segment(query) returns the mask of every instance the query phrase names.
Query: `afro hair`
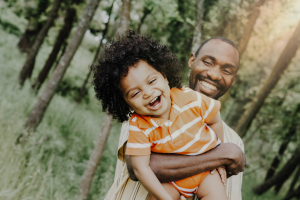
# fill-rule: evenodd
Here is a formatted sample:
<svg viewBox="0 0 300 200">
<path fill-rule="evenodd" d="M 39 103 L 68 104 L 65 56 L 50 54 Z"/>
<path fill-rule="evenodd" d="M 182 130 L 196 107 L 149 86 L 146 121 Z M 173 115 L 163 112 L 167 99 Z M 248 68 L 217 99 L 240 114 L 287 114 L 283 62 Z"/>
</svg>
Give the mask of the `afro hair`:
<svg viewBox="0 0 300 200">
<path fill-rule="evenodd" d="M 93 72 L 93 82 L 96 97 L 102 104 L 103 111 L 105 111 L 112 115 L 114 119 L 117 119 L 121 122 L 128 120 L 132 113 L 129 107 L 123 98 L 120 88 L 120 82 L 122 78 L 127 76 L 130 67 L 135 66 L 139 61 L 143 61 L 147 63 L 167 78 L 170 88 L 176 87 L 177 88 L 181 88 L 180 65 L 175 55 L 165 46 L 158 43 L 158 41 L 146 35 L 136 35 L 134 31 L 127 31 L 126 33 L 112 40 L 104 47 L 104 51 L 101 53 L 98 64 L 92 66 L 90 70 Z"/>
</svg>

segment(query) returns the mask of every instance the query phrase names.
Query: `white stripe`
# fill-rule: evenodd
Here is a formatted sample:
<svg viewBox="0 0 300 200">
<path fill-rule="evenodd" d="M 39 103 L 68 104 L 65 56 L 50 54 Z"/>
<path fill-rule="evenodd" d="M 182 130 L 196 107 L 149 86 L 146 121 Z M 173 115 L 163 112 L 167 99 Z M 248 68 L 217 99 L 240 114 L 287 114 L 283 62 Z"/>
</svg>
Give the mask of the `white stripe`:
<svg viewBox="0 0 300 200">
<path fill-rule="evenodd" d="M 173 104 L 172 107 L 179 111 L 182 112 L 180 111 L 181 109 L 181 108 L 175 104 Z"/>
<path fill-rule="evenodd" d="M 202 101 L 202 98 L 200 93 L 198 92 L 196 92 L 197 98 L 197 99 L 200 103 L 201 104 Z M 202 106 L 200 104 L 200 107 Z"/>
<path fill-rule="evenodd" d="M 185 151 L 187 149 L 195 143 L 200 140 L 200 136 L 202 131 L 205 126 L 205 125 L 201 127 L 198 132 L 195 136 L 195 138 L 191 141 L 181 148 L 171 153 L 176 153 Z"/>
<path fill-rule="evenodd" d="M 203 118 L 205 120 L 212 110 L 214 106 L 214 101 L 215 100 L 211 99 L 211 102 L 208 109 L 205 114 Z"/>
<path fill-rule="evenodd" d="M 148 138 L 148 136 L 151 132 L 152 131 L 157 127 L 154 126 L 152 127 L 145 130 L 147 131 L 144 131 L 144 133 Z"/>
<path fill-rule="evenodd" d="M 202 120 L 202 119 L 201 115 L 200 117 L 196 118 L 192 121 L 186 124 L 172 134 L 171 137 L 174 139 L 175 138 L 185 131 L 189 128 L 193 126 L 195 124 L 201 120 Z"/>
<path fill-rule="evenodd" d="M 127 147 L 130 148 L 146 148 L 151 147 L 151 143 L 143 143 L 145 144 L 137 143 L 127 143 Z"/>
<path fill-rule="evenodd" d="M 132 131 L 143 131 L 138 128 L 138 127 L 130 125 L 129 126 L 129 130 Z"/>
<path fill-rule="evenodd" d="M 172 139 L 170 138 L 172 137 L 168 136 L 164 138 L 159 140 L 153 141 L 151 142 L 155 144 L 160 144 L 165 143 L 170 140 Z"/>
<path fill-rule="evenodd" d="M 131 120 L 134 122 L 136 122 L 137 118 L 138 117 L 135 117 Z"/>
<path fill-rule="evenodd" d="M 152 118 L 150 120 L 152 124 L 156 127 L 159 127 Z"/>
<path fill-rule="evenodd" d="M 193 90 L 187 87 L 183 87 L 185 88 L 182 88 L 184 93 L 186 93 L 191 91 Z"/>
<path fill-rule="evenodd" d="M 182 112 L 186 110 L 191 108 L 199 106 L 197 107 L 201 107 L 201 102 L 200 101 L 196 101 L 191 103 L 190 103 L 180 108 L 180 112 Z"/>
<path fill-rule="evenodd" d="M 178 188 L 180 190 L 184 192 L 193 192 L 199 187 L 196 187 L 192 189 L 188 189 L 180 187 L 174 182 L 171 183 L 175 185 L 174 186 Z"/>
<path fill-rule="evenodd" d="M 215 140 L 215 134 L 213 130 L 208 126 L 206 125 L 208 127 L 211 137 L 211 138 L 210 142 L 209 142 L 202 147 L 197 153 L 191 153 L 186 155 L 198 155 L 202 153 L 206 150 L 207 150 L 208 146 Z"/>
<path fill-rule="evenodd" d="M 173 122 L 172 122 L 168 120 L 168 121 L 165 122 L 161 125 L 170 126 L 171 126 Z"/>
</svg>

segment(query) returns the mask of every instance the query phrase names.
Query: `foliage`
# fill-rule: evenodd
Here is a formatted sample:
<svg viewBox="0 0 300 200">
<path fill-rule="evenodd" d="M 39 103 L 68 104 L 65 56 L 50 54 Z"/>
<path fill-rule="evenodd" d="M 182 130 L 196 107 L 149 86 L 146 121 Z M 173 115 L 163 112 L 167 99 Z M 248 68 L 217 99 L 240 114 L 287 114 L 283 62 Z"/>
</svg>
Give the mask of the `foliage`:
<svg viewBox="0 0 300 200">
<path fill-rule="evenodd" d="M 39 22 L 44 20 L 50 7 L 40 3 L 44 0 L 7 0 L 0 0 L 0 93 L 0 170 L 1 174 L 0 189 L 0 199 L 74 199 L 77 194 L 81 176 L 85 168 L 90 154 L 93 148 L 93 141 L 97 138 L 103 116 L 100 105 L 96 102 L 92 88 L 88 88 L 85 104 L 76 105 L 74 99 L 84 80 L 94 56 L 92 52 L 98 46 L 107 16 L 107 9 L 113 1 L 102 1 L 90 26 L 92 34 L 87 33 L 81 46 L 74 57 L 70 66 L 40 126 L 25 146 L 15 145 L 16 138 L 22 130 L 25 121 L 38 96 L 30 92 L 30 82 L 26 83 L 24 88 L 20 91 L 15 85 L 18 73 L 25 59 L 25 55 L 20 54 L 16 47 L 18 37 L 25 31 L 27 19 L 35 15 L 27 13 L 38 13 Z M 262 182 L 271 163 L 289 130 L 287 124 L 299 121 L 300 114 L 292 115 L 296 107 L 300 102 L 299 66 L 300 56 L 299 51 L 278 84 L 267 99 L 252 125 L 247 136 L 244 140 L 248 164 L 244 174 L 243 189 L 243 199 L 281 199 L 287 191 L 291 180 L 286 181 L 278 196 L 274 195 L 272 190 L 259 197 L 252 193 L 252 188 Z M 222 115 L 225 120 L 230 110 L 230 105 L 234 105 L 237 99 L 241 101 L 252 99 L 268 75 L 290 36 L 296 23 L 300 20 L 300 2 L 296 0 L 276 0 L 268 2 L 262 7 L 260 16 L 256 24 L 246 51 L 241 61 L 241 68 L 230 98 L 226 103 L 226 109 Z M 194 11 L 195 0 L 186 1 L 178 0 L 146 0 L 144 1 L 132 1 L 131 22 L 130 27 L 136 30 L 143 14 L 144 7 L 148 7 L 153 10 L 146 18 L 141 28 L 141 34 L 149 34 L 158 39 L 163 44 L 168 45 L 181 61 L 184 67 L 183 78 L 187 83 L 187 59 L 189 58 L 194 24 Z M 216 36 L 224 36 L 238 43 L 249 15 L 256 1 L 252 0 L 217 0 L 204 2 L 206 10 L 204 14 L 203 40 Z M 115 123 L 112 130 L 102 159 L 95 176 L 90 194 L 90 199 L 103 199 L 113 180 L 116 158 L 116 153 L 120 124 Z M 63 10 L 48 36 L 47 41 L 43 44 L 36 61 L 36 68 L 33 73 L 34 80 L 51 51 L 54 40 L 62 24 Z M 116 0 L 114 4 L 110 27 L 105 42 L 114 36 L 119 24 L 119 15 L 121 7 L 121 0 Z M 277 172 L 292 155 L 300 140 L 299 136 L 300 124 L 296 123 L 297 134 L 293 137 L 283 156 Z M 80 17 L 86 5 L 82 3 L 74 6 Z"/>
</svg>

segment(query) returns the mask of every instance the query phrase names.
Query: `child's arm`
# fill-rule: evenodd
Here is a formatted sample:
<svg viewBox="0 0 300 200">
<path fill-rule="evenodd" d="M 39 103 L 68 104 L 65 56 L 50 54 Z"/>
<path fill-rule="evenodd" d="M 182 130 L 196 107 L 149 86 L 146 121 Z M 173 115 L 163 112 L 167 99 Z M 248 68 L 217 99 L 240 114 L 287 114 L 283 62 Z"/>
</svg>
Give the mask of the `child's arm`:
<svg viewBox="0 0 300 200">
<path fill-rule="evenodd" d="M 223 127 L 223 123 L 221 118 L 220 113 L 217 113 L 212 120 L 211 120 L 207 123 L 210 128 L 212 128 L 212 129 L 216 134 L 218 136 L 222 143 L 224 142 Z"/>
<path fill-rule="evenodd" d="M 172 200 L 172 198 L 163 187 L 151 169 L 149 165 L 150 161 L 150 155 L 144 156 L 137 156 L 131 155 L 131 163 L 135 174 L 138 179 L 147 190 L 149 192 L 158 200 Z"/>
</svg>

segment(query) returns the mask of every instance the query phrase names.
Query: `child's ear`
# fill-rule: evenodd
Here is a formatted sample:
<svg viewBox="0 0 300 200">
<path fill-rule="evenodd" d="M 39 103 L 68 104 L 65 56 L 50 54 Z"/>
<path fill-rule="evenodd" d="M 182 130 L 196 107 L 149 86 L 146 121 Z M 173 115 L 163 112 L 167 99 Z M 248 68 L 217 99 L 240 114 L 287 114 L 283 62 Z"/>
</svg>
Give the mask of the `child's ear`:
<svg viewBox="0 0 300 200">
<path fill-rule="evenodd" d="M 168 85 L 169 83 L 166 76 L 164 78 L 167 83 Z"/>
</svg>

